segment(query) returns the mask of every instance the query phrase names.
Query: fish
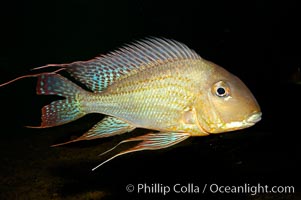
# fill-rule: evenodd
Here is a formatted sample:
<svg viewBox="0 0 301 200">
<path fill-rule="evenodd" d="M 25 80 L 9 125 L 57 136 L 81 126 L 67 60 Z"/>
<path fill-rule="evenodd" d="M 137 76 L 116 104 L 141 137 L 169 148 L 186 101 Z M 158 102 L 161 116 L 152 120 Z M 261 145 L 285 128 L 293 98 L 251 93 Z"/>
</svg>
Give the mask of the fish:
<svg viewBox="0 0 301 200">
<path fill-rule="evenodd" d="M 41 125 L 34 128 L 48 128 L 69 123 L 91 113 L 102 113 L 105 117 L 80 137 L 64 143 L 52 146 L 58 146 L 73 142 L 109 137 L 130 132 L 137 128 L 147 129 L 151 132 L 124 140 L 104 153 L 111 151 L 119 145 L 124 143 L 136 141 L 136 145 L 111 157 L 92 169 L 94 170 L 113 159 L 119 156 L 133 152 L 145 150 L 156 150 L 166 148 L 177 144 L 193 136 L 207 136 L 211 134 L 217 134 L 247 128 L 252 126 L 261 120 L 261 114 L 260 106 L 251 92 L 243 82 L 237 77 L 218 65 L 203 58 L 183 43 L 170 39 L 152 37 L 136 41 L 123 46 L 116 50 L 86 61 L 79 61 L 63 64 L 49 64 L 32 70 L 43 70 L 57 67 L 54 71 L 25 75 L 0 85 L 2 87 L 22 78 L 37 77 L 36 91 L 38 95 L 55 95 L 65 98 L 54 101 L 42 108 L 41 115 Z M 69 76 L 63 75 L 67 72 Z"/>
</svg>

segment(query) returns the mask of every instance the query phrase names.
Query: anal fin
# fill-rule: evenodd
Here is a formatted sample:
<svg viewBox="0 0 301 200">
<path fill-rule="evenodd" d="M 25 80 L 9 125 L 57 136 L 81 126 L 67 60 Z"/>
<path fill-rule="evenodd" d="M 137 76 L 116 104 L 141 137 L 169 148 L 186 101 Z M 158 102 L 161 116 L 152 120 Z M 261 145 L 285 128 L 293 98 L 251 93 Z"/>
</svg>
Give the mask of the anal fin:
<svg viewBox="0 0 301 200">
<path fill-rule="evenodd" d="M 58 144 L 52 145 L 52 147 L 59 146 L 66 144 L 75 142 L 83 140 L 91 140 L 101 138 L 108 137 L 129 132 L 137 128 L 131 125 L 130 125 L 122 120 L 119 119 L 111 116 L 106 116 L 106 117 L 96 124 L 87 132 L 81 136 L 73 140 Z"/>
<path fill-rule="evenodd" d="M 188 133 L 167 132 L 165 133 L 151 133 L 144 135 L 132 138 L 122 141 L 114 147 L 102 154 L 100 155 L 102 155 L 114 149 L 118 146 L 123 143 L 135 141 L 142 141 L 135 146 L 127 150 L 121 152 L 106 160 L 97 166 L 92 169 L 92 171 L 93 171 L 99 167 L 117 157 L 128 153 L 145 150 L 154 150 L 166 148 L 174 145 L 185 140 L 186 139 L 192 135 Z"/>
</svg>

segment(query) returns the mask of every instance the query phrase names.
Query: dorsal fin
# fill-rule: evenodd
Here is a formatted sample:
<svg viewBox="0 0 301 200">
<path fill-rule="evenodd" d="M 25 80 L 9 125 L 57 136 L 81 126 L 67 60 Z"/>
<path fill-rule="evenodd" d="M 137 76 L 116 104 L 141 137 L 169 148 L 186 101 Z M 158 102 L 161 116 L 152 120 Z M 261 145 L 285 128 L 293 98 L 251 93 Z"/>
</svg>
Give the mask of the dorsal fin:
<svg viewBox="0 0 301 200">
<path fill-rule="evenodd" d="M 149 66 L 152 66 L 172 61 L 187 59 L 200 59 L 199 55 L 182 43 L 170 39 L 151 38 L 143 40 L 137 41 L 131 44 L 123 46 L 117 50 L 93 59 L 91 60 L 74 62 L 69 64 L 53 65 L 47 65 L 50 66 L 56 66 L 65 68 L 74 78 L 82 83 L 95 92 L 99 92 L 106 88 L 120 77 L 126 74 L 145 69 Z"/>
</svg>

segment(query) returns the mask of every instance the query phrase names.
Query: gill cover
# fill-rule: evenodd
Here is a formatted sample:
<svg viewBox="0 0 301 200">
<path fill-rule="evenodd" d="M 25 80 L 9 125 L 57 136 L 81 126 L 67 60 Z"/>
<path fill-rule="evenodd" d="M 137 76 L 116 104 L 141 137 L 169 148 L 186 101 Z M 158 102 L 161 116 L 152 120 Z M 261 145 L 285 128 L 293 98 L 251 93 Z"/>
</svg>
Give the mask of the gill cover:
<svg viewBox="0 0 301 200">
<path fill-rule="evenodd" d="M 253 95 L 243 82 L 238 78 L 224 69 L 213 63 L 206 60 L 207 64 L 212 66 L 213 69 L 208 76 L 204 93 L 198 98 L 200 98 L 197 104 L 198 113 L 197 113 L 200 126 L 209 133 L 218 133 L 236 130 L 248 127 L 254 125 L 250 121 L 251 117 L 254 122 L 259 121 L 261 114 L 259 105 Z"/>
</svg>

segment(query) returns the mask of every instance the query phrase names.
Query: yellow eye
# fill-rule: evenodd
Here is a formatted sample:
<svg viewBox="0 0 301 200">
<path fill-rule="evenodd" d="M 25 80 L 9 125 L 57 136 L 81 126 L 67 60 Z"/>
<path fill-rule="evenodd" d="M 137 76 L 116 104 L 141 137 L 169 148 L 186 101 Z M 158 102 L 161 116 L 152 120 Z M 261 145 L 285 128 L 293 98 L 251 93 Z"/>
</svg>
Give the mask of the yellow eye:
<svg viewBox="0 0 301 200">
<path fill-rule="evenodd" d="M 218 81 L 220 82 L 215 83 L 213 87 L 213 91 L 212 91 L 216 96 L 221 97 L 226 97 L 230 95 L 230 89 L 228 85 L 223 81 Z"/>
</svg>

